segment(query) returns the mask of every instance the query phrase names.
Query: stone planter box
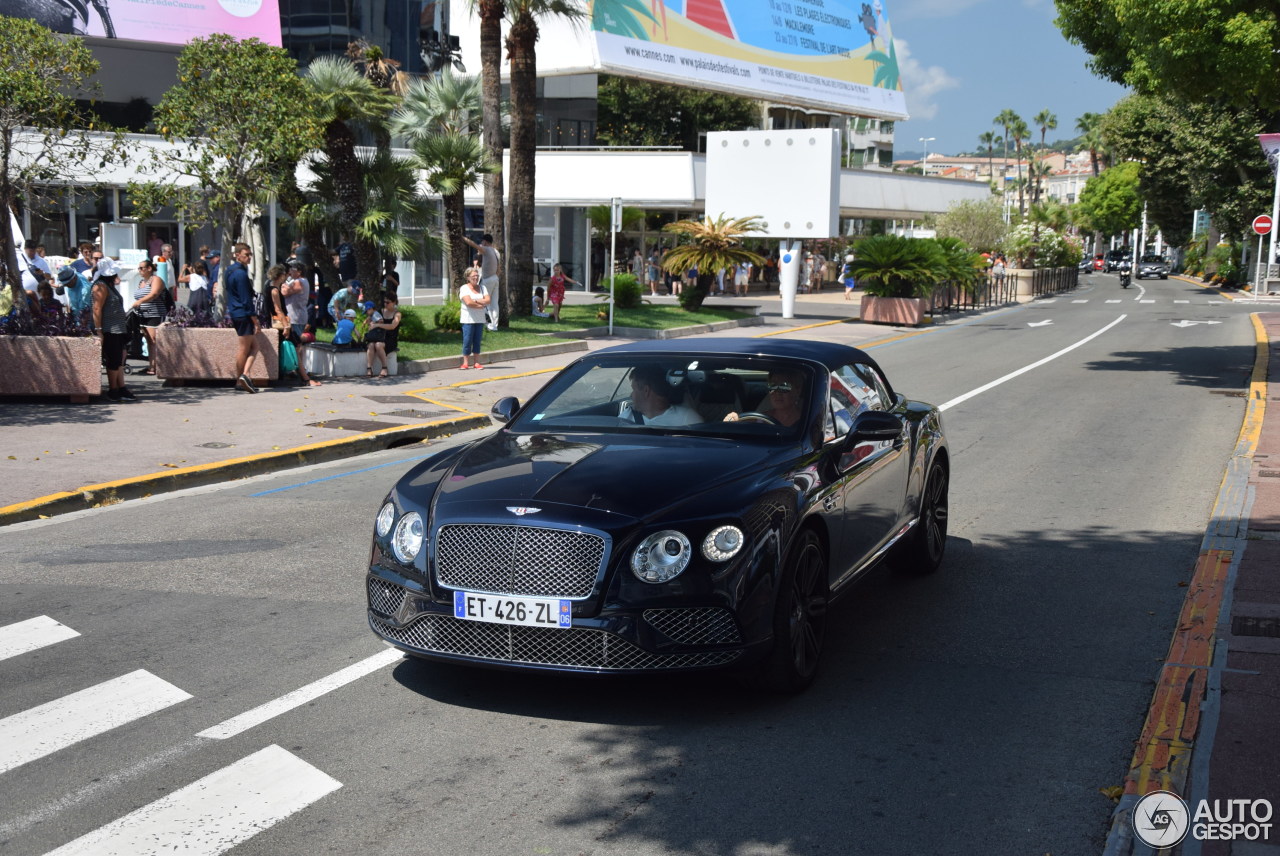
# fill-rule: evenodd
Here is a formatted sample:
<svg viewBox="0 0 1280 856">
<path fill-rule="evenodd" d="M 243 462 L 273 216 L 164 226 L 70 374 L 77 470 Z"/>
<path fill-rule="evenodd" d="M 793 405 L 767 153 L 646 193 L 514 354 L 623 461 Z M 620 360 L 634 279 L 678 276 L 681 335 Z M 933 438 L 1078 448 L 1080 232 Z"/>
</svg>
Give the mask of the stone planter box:
<svg viewBox="0 0 1280 856">
<path fill-rule="evenodd" d="M 179 386 L 189 380 L 221 380 L 232 383 L 235 367 L 238 339 L 234 328 L 183 328 L 165 324 L 157 328 L 157 374 L 170 385 Z M 251 379 L 256 383 L 265 385 L 279 377 L 279 331 L 268 328 L 259 332 L 257 337 L 258 353 L 254 360 Z"/>
<path fill-rule="evenodd" d="M 867 323 L 889 324 L 899 326 L 921 326 L 926 310 L 927 300 L 922 298 L 894 298 L 863 295 L 860 307 L 860 320 Z"/>
<path fill-rule="evenodd" d="M 305 348 L 303 359 L 308 376 L 319 377 L 363 377 L 366 371 L 366 352 L 365 348 L 355 349 L 336 348 L 326 343 L 314 343 Z M 388 371 L 389 377 L 398 375 L 397 352 L 389 352 L 387 356 Z M 375 364 L 375 376 L 378 368 Z"/>
<path fill-rule="evenodd" d="M 78 337 L 0 336 L 0 396 L 68 396 L 73 403 L 85 403 L 88 397 L 102 394 L 101 343 L 96 337 Z"/>
</svg>

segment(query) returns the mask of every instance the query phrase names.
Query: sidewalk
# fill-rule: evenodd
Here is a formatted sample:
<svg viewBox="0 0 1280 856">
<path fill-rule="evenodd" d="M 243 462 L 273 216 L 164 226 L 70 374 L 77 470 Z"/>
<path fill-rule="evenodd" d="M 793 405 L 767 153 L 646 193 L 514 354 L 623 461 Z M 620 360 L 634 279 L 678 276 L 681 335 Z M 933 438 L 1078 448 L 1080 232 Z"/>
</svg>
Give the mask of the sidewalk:
<svg viewBox="0 0 1280 856">
<path fill-rule="evenodd" d="M 620 337 L 598 337 L 572 342 L 548 336 L 548 343 L 578 350 L 531 357 L 539 350 L 487 353 L 484 371 L 459 371 L 457 358 L 444 361 L 450 368 L 383 379 L 349 378 L 323 379 L 322 387 L 277 386 L 252 396 L 224 384 L 165 387 L 157 378 L 134 374 L 125 379 L 139 401 L 115 404 L 104 397 L 79 406 L 55 399 L 7 399 L 0 415 L 0 525 L 177 489 L 243 477 L 431 439 L 491 424 L 486 413 L 497 398 L 512 394 L 524 401 L 557 370 L 586 352 L 631 340 Z M 764 324 L 705 334 L 716 336 L 757 336 L 817 324 L 857 319 L 858 302 L 844 301 L 842 291 L 798 296 L 794 319 L 782 320 L 777 293 L 738 298 L 709 298 L 708 305 L 761 306 Z M 865 325 L 865 339 L 901 332 L 895 328 Z M 597 295 L 578 292 L 569 296 L 570 302 L 595 303 Z"/>
</svg>

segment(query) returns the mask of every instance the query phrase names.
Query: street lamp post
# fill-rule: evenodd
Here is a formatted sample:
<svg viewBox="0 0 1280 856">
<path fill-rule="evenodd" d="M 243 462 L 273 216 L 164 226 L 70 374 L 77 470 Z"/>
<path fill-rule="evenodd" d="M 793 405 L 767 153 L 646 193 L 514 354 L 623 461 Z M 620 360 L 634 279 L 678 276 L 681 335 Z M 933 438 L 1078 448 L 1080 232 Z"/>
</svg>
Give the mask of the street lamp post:
<svg viewBox="0 0 1280 856">
<path fill-rule="evenodd" d="M 927 175 L 927 150 L 928 142 L 934 141 L 937 139 L 933 137 L 922 137 L 918 140 L 924 144 L 924 152 L 922 160 L 922 174 Z"/>
</svg>

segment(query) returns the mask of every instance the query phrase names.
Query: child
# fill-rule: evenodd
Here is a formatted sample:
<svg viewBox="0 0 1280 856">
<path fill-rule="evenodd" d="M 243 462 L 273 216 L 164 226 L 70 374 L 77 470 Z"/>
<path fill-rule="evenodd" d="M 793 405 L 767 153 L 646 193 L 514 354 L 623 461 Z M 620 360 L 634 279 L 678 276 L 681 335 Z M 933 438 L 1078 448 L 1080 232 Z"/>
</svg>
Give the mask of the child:
<svg viewBox="0 0 1280 856">
<path fill-rule="evenodd" d="M 545 310 L 544 289 L 540 286 L 535 288 L 532 300 L 532 314 L 536 317 L 543 318 L 552 317 Z"/>
<path fill-rule="evenodd" d="M 356 314 L 353 309 L 347 309 L 343 312 L 342 319 L 338 322 L 333 342 L 334 345 L 348 345 L 352 344 L 355 325 Z"/>
</svg>

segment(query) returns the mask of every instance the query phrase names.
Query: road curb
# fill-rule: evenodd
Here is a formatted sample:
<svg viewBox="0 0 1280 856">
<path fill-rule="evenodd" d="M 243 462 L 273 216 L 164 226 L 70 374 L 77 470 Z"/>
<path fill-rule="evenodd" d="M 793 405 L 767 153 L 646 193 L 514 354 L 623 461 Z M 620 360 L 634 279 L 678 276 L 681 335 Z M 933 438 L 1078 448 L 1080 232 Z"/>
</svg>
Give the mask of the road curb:
<svg viewBox="0 0 1280 856">
<path fill-rule="evenodd" d="M 580 340 L 574 341 L 558 341 L 541 345 L 484 352 L 485 362 L 528 359 L 589 350 L 588 342 Z M 453 355 L 419 360 L 398 362 L 398 375 L 419 375 L 434 371 L 457 369 L 461 355 Z"/>
<path fill-rule="evenodd" d="M 1229 614 L 1234 578 L 1248 537 L 1249 475 L 1264 424 L 1268 387 L 1270 339 L 1256 312 L 1252 316 L 1255 332 L 1255 362 L 1250 379 L 1247 403 L 1236 445 L 1227 463 L 1184 602 L 1153 692 L 1152 698 L 1123 787 L 1123 795 L 1112 815 L 1104 856 L 1126 856 L 1146 846 L 1136 842 L 1132 825 L 1133 808 L 1141 797 L 1155 791 L 1168 791 L 1187 799 L 1186 785 L 1196 751 L 1210 751 L 1214 734 L 1201 734 L 1202 719 L 1213 713 L 1214 702 L 1209 698 L 1223 615 Z"/>
<path fill-rule="evenodd" d="M 462 416 L 426 423 L 396 427 L 308 445 L 86 486 L 0 508 L 0 526 L 109 505 L 162 493 L 239 479 L 361 455 L 401 445 L 449 436 L 456 433 L 490 425 L 489 416 L 467 412 Z"/>
</svg>

